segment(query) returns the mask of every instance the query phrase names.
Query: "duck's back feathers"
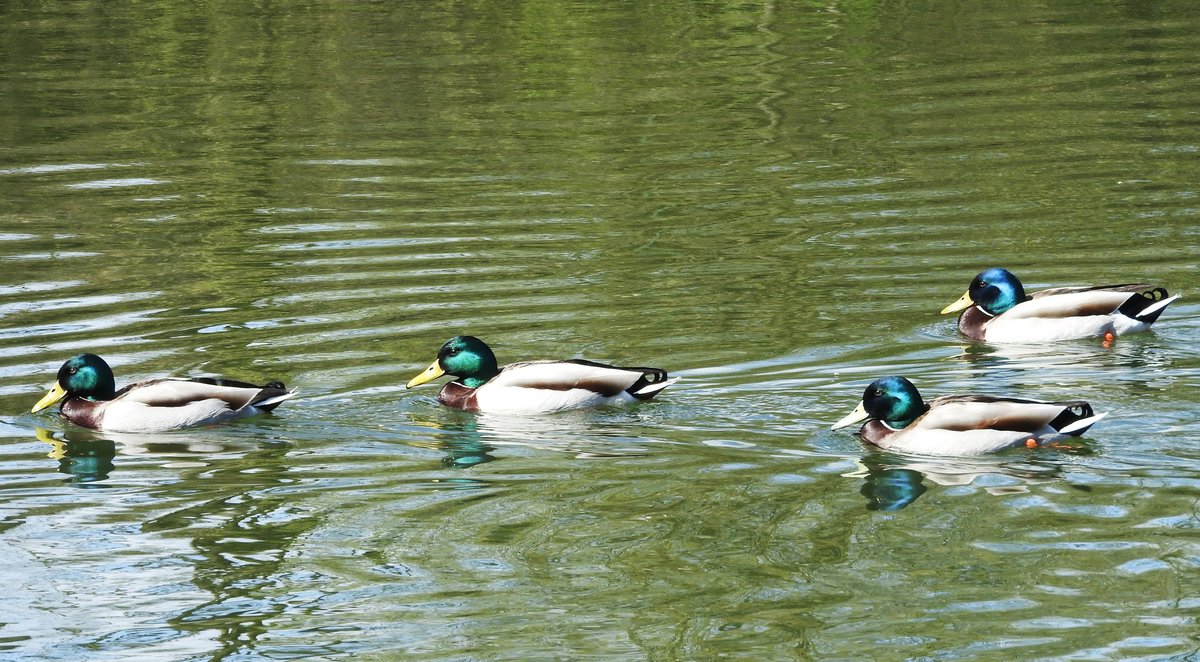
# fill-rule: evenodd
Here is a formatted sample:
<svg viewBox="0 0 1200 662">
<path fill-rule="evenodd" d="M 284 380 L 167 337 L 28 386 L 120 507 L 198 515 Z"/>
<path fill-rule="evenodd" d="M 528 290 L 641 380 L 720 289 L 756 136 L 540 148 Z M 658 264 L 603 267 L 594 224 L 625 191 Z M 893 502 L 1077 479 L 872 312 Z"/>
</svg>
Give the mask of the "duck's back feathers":
<svg viewBox="0 0 1200 662">
<path fill-rule="evenodd" d="M 557 390 L 585 389 L 610 398 L 624 392 L 638 399 L 648 399 L 672 382 L 663 369 L 644 367 L 620 367 L 579 359 L 556 361 L 530 361 L 514 363 L 504 367 L 488 385 Z"/>
<path fill-rule="evenodd" d="M 213 399 L 221 402 L 231 410 L 239 410 L 248 407 L 254 407 L 261 411 L 269 411 L 294 394 L 277 382 L 262 386 L 229 380 L 210 378 L 184 379 L 167 378 L 137 382 L 126 387 L 117 393 L 114 401 L 121 400 L 140 403 L 153 407 L 171 408 L 185 406 L 198 401 Z"/>
<path fill-rule="evenodd" d="M 1108 286 L 1092 288 L 1056 288 L 1052 290 L 1036 292 L 1031 298 L 1017 305 L 1002 316 L 1016 318 L 1061 318 L 1098 315 L 1110 315 L 1120 307 L 1127 299 L 1131 298 L 1136 290 L 1114 289 L 1128 287 L 1149 287 L 1147 286 Z"/>
<path fill-rule="evenodd" d="M 1118 336 L 1147 330 L 1175 297 L 1167 297 L 1165 289 L 1142 284 L 1086 288 L 1058 288 L 1039 292 L 1001 315 L 992 318 L 977 307 L 969 308 L 960 318 L 959 327 L 967 336 L 997 342 L 1031 342 L 1064 340 L 1102 336 L 1110 332 Z"/>
<path fill-rule="evenodd" d="M 1062 294 L 1098 291 L 1107 291 L 1131 293 L 1136 292 L 1141 292 L 1146 290 L 1157 289 L 1153 285 L 1145 283 L 1125 283 L 1121 284 L 1092 286 L 1071 286 L 1050 288 L 1034 292 L 1030 297 L 1034 299 L 1049 296 L 1054 296 Z"/>
<path fill-rule="evenodd" d="M 457 378 L 440 390 L 439 399 L 443 404 L 469 410 L 496 413 L 537 413 L 629 403 L 649 399 L 674 382 L 663 369 L 644 367 L 619 367 L 581 359 L 516 362 L 499 369 L 493 350 L 475 336 L 455 336 L 442 345 L 434 362 L 405 385 L 410 389 L 447 374 Z"/>
<path fill-rule="evenodd" d="M 71 357 L 60 369 L 54 386 L 30 411 L 35 413 L 61 401 L 60 415 L 79 426 L 113 432 L 160 432 L 216 422 L 270 411 L 295 394 L 276 380 L 262 386 L 219 378 L 159 379 L 136 382 L 116 392 L 111 367 L 98 355 L 86 353 Z"/>
<path fill-rule="evenodd" d="M 908 426 L 897 429 L 878 419 L 869 420 L 859 432 L 864 440 L 886 449 L 903 452 L 936 455 L 972 455 L 993 452 L 1026 445 L 1033 439 L 1035 445 L 1064 436 L 1079 436 L 1106 414 L 1096 414 L 1090 404 L 1081 400 L 1050 402 L 982 395 L 954 395 L 939 397 L 928 401 L 928 409 Z"/>
<path fill-rule="evenodd" d="M 1076 421 L 1094 415 L 1091 406 L 1085 401 L 1045 402 L 1015 398 L 980 395 L 952 395 L 935 398 L 929 401 L 929 410 L 912 424 L 910 428 L 954 430 L 958 431 L 985 428 L 996 430 L 1015 431 L 1029 434 L 1045 432 L 1047 427 L 1059 432 L 1065 426 Z"/>
<path fill-rule="evenodd" d="M 189 379 L 167 378 L 139 382 L 125 386 L 111 401 L 95 401 L 72 397 L 63 403 L 62 415 L 80 426 L 114 432 L 159 432 L 215 423 L 271 411 L 281 403 L 295 395 L 295 391 L 288 391 L 280 381 L 261 386 L 230 380 L 207 378 Z"/>
<path fill-rule="evenodd" d="M 496 376 L 477 389 L 469 389 L 456 383 L 447 384 L 439 398 L 444 404 L 483 411 L 536 411 L 543 412 L 626 403 L 649 399 L 676 380 L 668 379 L 666 371 L 655 368 L 614 366 L 583 360 L 531 361 L 514 363 L 504 367 Z"/>
<path fill-rule="evenodd" d="M 990 268 L 976 277 L 967 293 L 960 300 L 942 311 L 963 310 L 958 325 L 961 332 L 971 338 L 996 342 L 1044 342 L 1112 335 L 1116 336 L 1148 330 L 1167 306 L 1178 297 L 1171 297 L 1164 288 L 1146 283 L 1135 283 L 1082 287 L 1061 287 L 1042 290 L 1026 297 L 1018 279 L 1007 270 Z"/>
</svg>

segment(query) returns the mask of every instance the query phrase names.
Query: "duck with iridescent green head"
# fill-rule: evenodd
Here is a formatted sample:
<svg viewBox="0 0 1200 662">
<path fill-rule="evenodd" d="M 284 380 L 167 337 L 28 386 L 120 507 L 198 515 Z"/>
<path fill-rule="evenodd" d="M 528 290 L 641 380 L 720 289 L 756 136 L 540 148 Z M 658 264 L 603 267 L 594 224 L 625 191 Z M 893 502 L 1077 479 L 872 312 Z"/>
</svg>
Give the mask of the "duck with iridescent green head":
<svg viewBox="0 0 1200 662">
<path fill-rule="evenodd" d="M 1111 340 L 1115 337 L 1148 330 L 1169 304 L 1180 295 L 1170 296 L 1165 288 L 1148 284 L 1129 284 L 1083 287 L 1062 287 L 1039 291 L 1027 296 L 1021 283 L 1014 274 L 1002 268 L 992 268 L 978 274 L 960 299 L 944 308 L 942 314 L 963 311 L 958 320 L 960 333 L 973 339 L 994 342 L 1045 342 L 1096 337 Z"/>
<path fill-rule="evenodd" d="M 1049 402 L 983 395 L 948 395 L 924 401 L 916 387 L 904 377 L 892 376 L 875 380 L 865 388 L 862 400 L 856 409 L 831 427 L 836 430 L 866 420 L 859 433 L 863 440 L 886 450 L 923 455 L 976 455 L 1018 447 L 1037 447 L 1067 436 L 1078 436 L 1107 414 L 1096 414 L 1089 403 L 1080 400 Z"/>
<path fill-rule="evenodd" d="M 172 378 L 148 380 L 131 384 L 118 391 L 111 368 L 100 356 L 84 353 L 73 357 L 64 363 L 58 372 L 54 386 L 30 411 L 36 413 L 61 401 L 60 416 L 79 426 L 109 432 L 154 433 L 210 424 L 268 412 L 296 394 L 277 381 L 261 386 L 219 378 Z"/>
<path fill-rule="evenodd" d="M 437 398 L 445 405 L 471 411 L 506 413 L 540 413 L 632 403 L 649 400 L 678 379 L 669 379 L 666 370 L 646 367 L 618 367 L 580 359 L 524 361 L 499 367 L 494 353 L 487 344 L 474 336 L 455 336 L 442 345 L 434 362 L 424 371 L 409 381 L 405 388 L 413 388 L 448 374 L 456 378 L 441 389 Z"/>
</svg>

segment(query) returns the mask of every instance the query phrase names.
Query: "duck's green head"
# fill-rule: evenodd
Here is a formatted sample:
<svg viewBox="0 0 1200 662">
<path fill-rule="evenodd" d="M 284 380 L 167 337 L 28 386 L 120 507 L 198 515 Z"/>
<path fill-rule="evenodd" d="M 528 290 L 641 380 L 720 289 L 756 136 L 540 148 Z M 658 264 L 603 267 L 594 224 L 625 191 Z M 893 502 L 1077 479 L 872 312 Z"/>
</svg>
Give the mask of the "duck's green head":
<svg viewBox="0 0 1200 662">
<path fill-rule="evenodd" d="M 971 283 L 967 291 L 959 300 L 943 309 L 940 313 L 945 314 L 965 309 L 972 305 L 976 305 L 992 316 L 1000 315 L 1027 299 L 1022 285 L 1015 275 L 1003 268 L 991 268 L 977 275 Z"/>
<path fill-rule="evenodd" d="M 115 395 L 115 382 L 111 367 L 100 357 L 93 354 L 80 354 L 66 361 L 58 372 L 56 382 L 49 392 L 31 409 L 34 414 L 58 402 L 69 395 L 94 400 L 111 400 Z"/>
<path fill-rule="evenodd" d="M 406 388 L 411 388 L 420 385 L 447 374 L 457 377 L 457 381 L 471 388 L 478 388 L 500 372 L 494 353 L 484 342 L 474 336 L 457 336 L 445 342 L 440 349 L 436 360 L 425 370 L 407 383 Z"/>
<path fill-rule="evenodd" d="M 865 389 L 862 401 L 854 411 L 833 425 L 831 429 L 836 429 L 869 419 L 878 419 L 894 429 L 902 429 L 910 424 L 928 409 L 916 387 L 904 377 L 891 376 L 875 380 Z"/>
</svg>

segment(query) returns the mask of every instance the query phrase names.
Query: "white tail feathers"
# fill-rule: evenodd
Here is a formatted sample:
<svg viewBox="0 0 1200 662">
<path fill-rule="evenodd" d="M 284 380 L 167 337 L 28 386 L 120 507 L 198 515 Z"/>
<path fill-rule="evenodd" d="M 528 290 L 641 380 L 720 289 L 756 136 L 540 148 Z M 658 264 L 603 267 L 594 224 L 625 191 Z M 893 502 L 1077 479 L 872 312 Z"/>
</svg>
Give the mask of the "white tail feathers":
<svg viewBox="0 0 1200 662">
<path fill-rule="evenodd" d="M 1108 412 L 1104 412 L 1099 414 L 1076 421 L 1063 427 L 1058 434 L 1069 435 L 1075 433 L 1081 433 L 1106 416 Z"/>
<path fill-rule="evenodd" d="M 643 396 L 650 396 L 659 392 L 677 381 L 680 378 L 676 377 L 659 382 L 649 384 L 633 392 L 634 395 Z"/>
<path fill-rule="evenodd" d="M 259 408 L 272 406 L 294 397 L 298 392 L 298 390 L 292 390 L 282 394 L 252 403 L 251 406 Z"/>
<path fill-rule="evenodd" d="M 1177 293 L 1176 295 L 1166 298 L 1151 305 L 1139 312 L 1136 316 L 1139 318 L 1152 316 L 1180 297 Z"/>
</svg>

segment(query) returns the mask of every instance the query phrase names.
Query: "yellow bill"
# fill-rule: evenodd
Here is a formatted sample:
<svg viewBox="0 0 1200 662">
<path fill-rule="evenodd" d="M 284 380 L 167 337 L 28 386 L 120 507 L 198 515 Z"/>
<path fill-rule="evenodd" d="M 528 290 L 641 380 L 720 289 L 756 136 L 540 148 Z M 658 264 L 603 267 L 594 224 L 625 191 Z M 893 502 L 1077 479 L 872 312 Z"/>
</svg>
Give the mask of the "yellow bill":
<svg viewBox="0 0 1200 662">
<path fill-rule="evenodd" d="M 446 374 L 436 359 L 427 369 L 413 378 L 406 384 L 406 388 L 412 388 L 421 385 L 438 378 Z"/>
<path fill-rule="evenodd" d="M 56 382 L 47 394 L 37 402 L 31 410 L 31 413 L 36 413 L 57 403 L 64 398 L 67 394 L 60 384 Z"/>
<path fill-rule="evenodd" d="M 947 306 L 941 310 L 941 314 L 945 314 L 963 310 L 974 304 L 974 302 L 970 296 L 970 292 L 968 291 L 961 296 L 957 301 Z"/>
<path fill-rule="evenodd" d="M 834 430 L 848 426 L 867 419 L 869 415 L 865 408 L 865 404 L 861 400 L 857 407 L 848 415 L 832 425 L 830 429 Z"/>
</svg>

